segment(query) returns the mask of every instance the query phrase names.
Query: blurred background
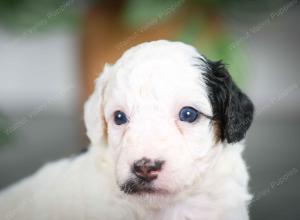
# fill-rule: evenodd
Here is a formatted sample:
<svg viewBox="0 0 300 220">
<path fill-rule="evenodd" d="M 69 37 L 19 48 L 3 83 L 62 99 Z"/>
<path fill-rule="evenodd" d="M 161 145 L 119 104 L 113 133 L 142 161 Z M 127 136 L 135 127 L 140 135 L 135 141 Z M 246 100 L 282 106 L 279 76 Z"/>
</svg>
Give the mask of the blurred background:
<svg viewBox="0 0 300 220">
<path fill-rule="evenodd" d="M 93 89 L 93 82 L 101 70 L 105 62 L 112 63 L 127 49 L 138 43 L 160 39 L 178 40 L 191 44 L 213 61 L 221 59 L 228 64 L 228 68 L 236 81 L 247 93 L 255 103 L 256 113 L 254 122 L 247 136 L 247 145 L 244 156 L 248 164 L 251 176 L 250 189 L 254 196 L 250 211 L 251 219 L 299 219 L 300 189 L 300 178 L 298 169 L 300 168 L 300 72 L 300 43 L 300 9 L 298 0 L 264 0 L 258 1 L 242 0 L 238 1 L 232 0 L 123 0 L 117 1 L 99 0 L 90 1 L 76 0 L 0 0 L 0 189 L 34 172 L 44 163 L 63 157 L 77 154 L 88 145 L 82 119 L 82 108 L 84 102 Z"/>
</svg>

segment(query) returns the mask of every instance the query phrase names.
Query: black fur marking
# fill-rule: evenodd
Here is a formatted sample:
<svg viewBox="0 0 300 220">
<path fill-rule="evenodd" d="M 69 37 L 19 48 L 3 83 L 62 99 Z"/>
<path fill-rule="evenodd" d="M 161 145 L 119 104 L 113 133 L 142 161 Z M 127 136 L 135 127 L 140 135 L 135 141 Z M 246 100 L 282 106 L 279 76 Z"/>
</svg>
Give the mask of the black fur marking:
<svg viewBox="0 0 300 220">
<path fill-rule="evenodd" d="M 203 68 L 203 63 L 204 63 L 206 71 L 204 75 L 206 84 L 208 88 L 208 94 L 213 110 L 213 120 L 216 121 L 220 131 L 220 137 L 221 141 L 227 140 L 228 143 L 232 143 L 237 142 L 241 140 L 245 137 L 246 132 L 250 126 L 253 119 L 254 107 L 252 103 L 248 97 L 239 89 L 232 79 L 225 66 L 222 61 L 218 61 L 214 62 L 207 59 L 200 58 L 202 63 L 201 67 Z"/>
<path fill-rule="evenodd" d="M 152 184 L 145 181 L 139 178 L 132 178 L 128 180 L 125 183 L 120 186 L 121 191 L 122 191 L 127 194 L 131 194 L 148 193 L 154 193 L 155 191 L 155 190 L 152 186 Z"/>
</svg>

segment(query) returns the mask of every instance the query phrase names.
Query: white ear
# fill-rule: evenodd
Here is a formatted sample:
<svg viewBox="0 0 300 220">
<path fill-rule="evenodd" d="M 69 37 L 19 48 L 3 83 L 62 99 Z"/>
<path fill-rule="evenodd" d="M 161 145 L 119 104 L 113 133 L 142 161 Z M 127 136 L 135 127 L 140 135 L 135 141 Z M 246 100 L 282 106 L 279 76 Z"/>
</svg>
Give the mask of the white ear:
<svg viewBox="0 0 300 220">
<path fill-rule="evenodd" d="M 104 143 L 105 143 L 105 137 L 106 126 L 103 113 L 103 93 L 107 83 L 110 73 L 109 75 L 110 66 L 107 64 L 105 64 L 103 72 L 100 75 L 95 81 L 95 87 L 94 91 L 86 102 L 84 106 L 84 118 L 85 124 L 87 131 L 87 135 L 91 142 L 92 146 L 98 146 Z"/>
</svg>

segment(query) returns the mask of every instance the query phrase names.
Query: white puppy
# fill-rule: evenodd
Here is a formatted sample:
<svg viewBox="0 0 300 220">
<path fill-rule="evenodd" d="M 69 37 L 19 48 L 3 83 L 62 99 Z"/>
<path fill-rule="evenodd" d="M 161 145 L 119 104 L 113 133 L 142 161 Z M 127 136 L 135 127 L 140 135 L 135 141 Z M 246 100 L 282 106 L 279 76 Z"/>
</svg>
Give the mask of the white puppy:
<svg viewBox="0 0 300 220">
<path fill-rule="evenodd" d="M 136 46 L 130 49 L 112 66 L 106 65 L 96 84 L 95 90 L 85 105 L 85 121 L 91 144 L 88 152 L 77 157 L 48 164 L 32 176 L 5 190 L 0 196 L 0 220 L 22 219 L 29 220 L 102 220 L 131 219 L 172 220 L 178 219 L 201 220 L 248 220 L 247 206 L 252 196 L 248 192 L 248 173 L 241 155 L 243 148 L 242 140 L 252 121 L 253 105 L 246 95 L 238 89 L 221 62 L 212 62 L 201 55 L 192 47 L 182 43 L 161 40 Z"/>
</svg>

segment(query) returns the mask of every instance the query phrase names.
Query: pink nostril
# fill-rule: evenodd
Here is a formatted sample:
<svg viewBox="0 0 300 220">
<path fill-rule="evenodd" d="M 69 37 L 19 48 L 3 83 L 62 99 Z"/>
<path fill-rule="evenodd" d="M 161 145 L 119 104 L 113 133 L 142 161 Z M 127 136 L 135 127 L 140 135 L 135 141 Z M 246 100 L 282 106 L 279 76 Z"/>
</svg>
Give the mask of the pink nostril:
<svg viewBox="0 0 300 220">
<path fill-rule="evenodd" d="M 133 173 L 138 177 L 142 179 L 147 181 L 151 181 L 157 178 L 157 172 L 161 171 L 162 167 L 162 166 L 164 163 L 164 161 L 158 160 L 153 161 L 145 157 L 133 163 Z"/>
</svg>

